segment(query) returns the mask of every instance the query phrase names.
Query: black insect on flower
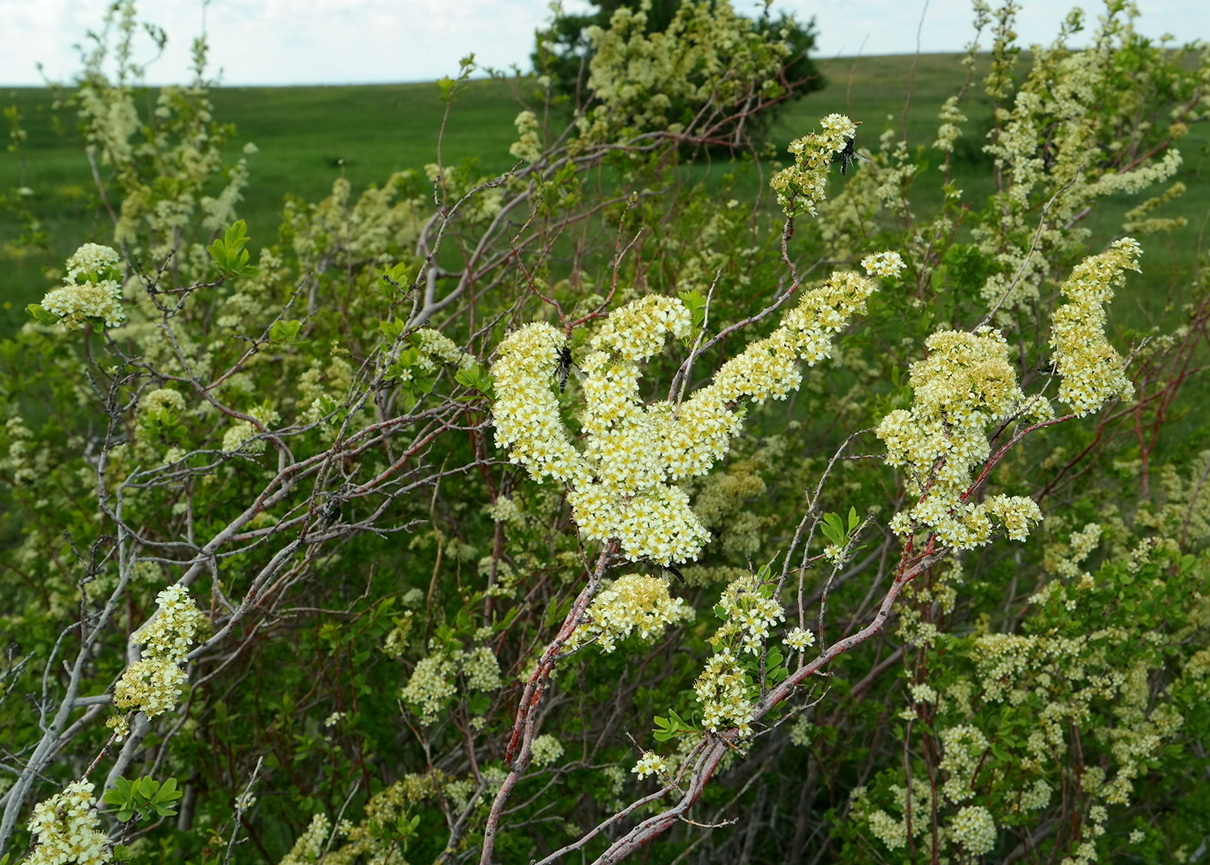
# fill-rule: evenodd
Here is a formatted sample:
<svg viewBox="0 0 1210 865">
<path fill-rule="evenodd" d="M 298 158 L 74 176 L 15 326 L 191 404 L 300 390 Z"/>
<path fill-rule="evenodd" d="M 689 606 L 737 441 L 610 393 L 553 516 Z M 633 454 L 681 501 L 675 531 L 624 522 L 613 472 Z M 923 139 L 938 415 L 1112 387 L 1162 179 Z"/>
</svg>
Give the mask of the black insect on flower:
<svg viewBox="0 0 1210 865">
<path fill-rule="evenodd" d="M 555 373 L 555 377 L 561 392 L 565 391 L 572 364 L 572 356 L 570 346 L 563 346 L 558 353 L 558 366 Z"/>
<path fill-rule="evenodd" d="M 842 176 L 846 175 L 850 167 L 855 164 L 858 160 L 871 161 L 869 158 L 856 152 L 855 147 L 855 137 L 847 141 L 845 147 L 840 151 L 834 154 L 831 161 L 840 163 L 840 172 Z"/>
</svg>

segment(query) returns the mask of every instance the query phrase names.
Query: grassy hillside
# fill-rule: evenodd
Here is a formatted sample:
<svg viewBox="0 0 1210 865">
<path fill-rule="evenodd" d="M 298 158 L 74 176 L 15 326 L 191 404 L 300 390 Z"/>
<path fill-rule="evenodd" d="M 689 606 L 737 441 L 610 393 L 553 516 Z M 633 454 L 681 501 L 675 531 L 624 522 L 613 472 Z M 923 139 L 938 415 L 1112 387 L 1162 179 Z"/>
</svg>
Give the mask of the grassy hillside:
<svg viewBox="0 0 1210 865">
<path fill-rule="evenodd" d="M 445 107 L 434 84 L 368 86 L 217 89 L 213 94 L 217 119 L 237 125 L 232 153 L 249 141 L 258 145 L 242 210 L 255 237 L 273 236 L 284 196 L 289 193 L 310 201 L 324 197 L 342 173 L 358 189 L 383 181 L 393 172 L 437 161 L 438 135 Z M 50 255 L 32 255 L 15 243 L 23 227 L 8 210 L 0 216 L 0 335 L 8 334 L 24 320 L 23 305 L 40 298 L 46 287 L 45 269 L 59 267 L 65 256 L 86 240 L 109 242 L 112 229 L 98 204 L 83 148 L 71 133 L 72 118 L 54 110 L 55 95 L 47 89 L 11 89 L 0 92 L 0 105 L 17 107 L 28 139 L 19 155 L 0 155 L 0 196 L 25 195 L 50 243 Z M 789 107 L 773 133 L 778 148 L 814 127 L 820 115 L 842 111 L 864 123 L 862 139 L 871 146 L 886 125 L 905 122 L 910 145 L 930 146 L 940 104 L 959 87 L 963 72 L 957 54 L 839 59 L 819 63 L 829 82 L 825 89 Z M 524 81 L 475 81 L 457 102 L 445 130 L 443 159 L 447 162 L 476 158 L 485 174 L 503 171 L 513 163 L 507 148 L 515 136 L 513 121 L 529 88 Z M 1149 273 L 1158 277 L 1190 272 L 1206 229 L 1210 184 L 1206 177 L 1209 130 L 1203 124 L 1181 145 L 1186 161 L 1180 177 L 1190 190 L 1174 207 L 1191 221 L 1183 232 L 1147 239 Z M 965 199 L 975 201 L 990 187 L 990 171 L 976 139 L 959 142 Z M 990 124 L 990 106 L 975 88 L 965 105 L 975 130 Z M 1131 206 L 1123 200 L 1100 218 L 1098 243 L 1113 234 L 1118 221 L 1112 218 Z M 919 185 L 922 205 L 936 197 L 935 185 L 926 178 Z"/>
</svg>

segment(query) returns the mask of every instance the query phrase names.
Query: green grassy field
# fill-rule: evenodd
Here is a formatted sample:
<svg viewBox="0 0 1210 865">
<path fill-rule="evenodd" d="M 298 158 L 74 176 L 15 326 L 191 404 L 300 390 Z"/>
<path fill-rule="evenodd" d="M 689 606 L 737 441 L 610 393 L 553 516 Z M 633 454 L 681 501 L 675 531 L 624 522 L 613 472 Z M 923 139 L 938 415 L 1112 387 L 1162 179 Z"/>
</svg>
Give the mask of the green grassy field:
<svg viewBox="0 0 1210 865">
<path fill-rule="evenodd" d="M 241 210 L 254 237 L 269 238 L 275 233 L 284 196 L 288 193 L 313 201 L 325 197 L 336 177 L 347 176 L 355 190 L 384 181 L 392 172 L 438 161 L 438 133 L 445 107 L 434 84 L 276 88 L 220 88 L 212 92 L 217 120 L 236 124 L 231 157 L 248 141 L 259 147 L 250 161 L 252 175 Z M 51 255 L 33 255 L 16 243 L 21 227 L 10 211 L 0 211 L 0 336 L 8 334 L 25 320 L 24 307 L 46 291 L 45 268 L 57 266 L 81 241 L 109 242 L 112 229 L 98 207 L 88 165 L 76 137 L 56 131 L 74 122 L 53 109 L 54 94 L 45 89 L 0 90 L 0 106 L 16 106 L 29 138 L 19 154 L 0 155 L 0 195 L 12 197 L 23 187 L 41 227 L 50 240 Z M 930 145 L 940 104 L 960 86 L 962 70 L 957 54 L 835 59 L 819 62 L 829 86 L 788 107 L 772 133 L 779 148 L 813 128 L 820 116 L 839 110 L 863 122 L 868 145 L 888 123 L 905 124 L 910 145 Z M 507 150 L 515 136 L 513 121 L 530 89 L 525 80 L 474 80 L 457 102 L 447 124 L 442 156 L 447 164 L 474 157 L 485 175 L 505 170 L 514 163 Z M 1173 275 L 1190 272 L 1203 245 L 1210 188 L 1206 175 L 1210 132 L 1203 123 L 1180 145 L 1186 159 L 1180 177 L 1190 190 L 1168 213 L 1185 215 L 1190 224 L 1183 231 L 1146 240 L 1148 270 L 1169 284 Z M 990 187 L 990 173 L 973 139 L 960 144 L 968 159 L 959 167 L 966 200 L 977 201 Z M 1129 202 L 1112 202 L 1094 224 L 1097 245 L 1112 236 Z M 964 105 L 976 128 L 990 116 L 990 104 L 976 87 Z M 925 207 L 940 197 L 935 183 L 919 182 L 920 202 Z M 1164 295 L 1164 291 L 1148 290 L 1136 302 Z"/>
</svg>

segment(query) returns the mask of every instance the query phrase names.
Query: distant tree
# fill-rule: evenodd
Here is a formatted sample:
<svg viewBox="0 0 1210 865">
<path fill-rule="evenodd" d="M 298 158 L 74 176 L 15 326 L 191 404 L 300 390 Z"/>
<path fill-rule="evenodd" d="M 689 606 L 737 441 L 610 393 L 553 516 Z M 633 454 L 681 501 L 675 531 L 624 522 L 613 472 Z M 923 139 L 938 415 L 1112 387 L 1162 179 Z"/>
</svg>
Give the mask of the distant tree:
<svg viewBox="0 0 1210 865">
<path fill-rule="evenodd" d="M 644 36 L 671 33 L 685 0 L 593 0 L 596 11 L 583 14 L 568 14 L 558 10 L 547 28 L 537 33 L 535 49 L 531 58 L 536 70 L 550 79 L 553 92 L 569 99 L 575 108 L 584 109 L 597 97 L 592 81 L 591 62 L 598 49 L 593 40 L 594 29 L 608 30 L 616 12 L 645 13 Z M 745 140 L 761 140 L 779 111 L 788 103 L 823 88 L 826 82 L 809 55 L 817 40 L 814 18 L 804 24 L 785 12 L 774 15 L 767 5 L 764 14 L 751 21 L 751 32 L 770 44 L 781 43 L 785 47 L 777 77 L 784 90 L 784 96 L 769 103 L 757 113 L 744 114 L 742 134 L 733 134 L 729 143 L 735 146 Z M 670 113 L 687 122 L 703 108 L 693 100 L 673 97 Z M 731 6 L 724 1 L 711 3 L 711 7 Z"/>
</svg>

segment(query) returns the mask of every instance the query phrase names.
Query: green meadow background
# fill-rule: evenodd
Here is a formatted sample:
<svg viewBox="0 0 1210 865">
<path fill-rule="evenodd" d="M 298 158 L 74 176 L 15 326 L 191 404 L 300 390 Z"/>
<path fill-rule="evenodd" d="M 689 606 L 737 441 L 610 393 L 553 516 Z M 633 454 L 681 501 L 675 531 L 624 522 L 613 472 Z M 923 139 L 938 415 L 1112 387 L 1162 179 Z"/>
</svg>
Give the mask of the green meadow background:
<svg viewBox="0 0 1210 865">
<path fill-rule="evenodd" d="M 215 119 L 237 126 L 229 148 L 232 162 L 247 141 L 259 149 L 250 159 L 251 178 L 241 210 L 253 239 L 252 249 L 275 237 L 286 194 L 313 202 L 327 196 L 336 177 L 347 176 L 356 191 L 385 181 L 393 172 L 436 162 L 445 107 L 435 83 L 318 87 L 214 88 Z M 111 226 L 99 203 L 71 114 L 53 107 L 60 95 L 45 87 L 0 90 L 0 107 L 16 106 L 28 138 L 20 148 L 0 155 L 0 194 L 10 200 L 21 195 L 48 239 L 50 252 L 37 252 L 20 243 L 21 221 L 7 208 L 0 210 L 0 337 L 8 336 L 26 320 L 24 305 L 38 300 L 54 281 L 47 276 L 83 241 L 112 242 Z M 864 124 L 859 142 L 872 148 L 888 123 L 906 130 L 910 146 L 930 148 L 942 102 L 958 90 L 964 77 L 960 54 L 837 59 L 818 61 L 828 83 L 824 89 L 788 106 L 774 129 L 771 142 L 782 152 L 789 141 L 814 129 L 820 116 L 842 111 Z M 1114 317 L 1138 324 L 1137 313 L 1159 324 L 1176 310 L 1204 243 L 1210 209 L 1210 185 L 1207 181 L 1210 129 L 1201 123 L 1179 144 L 1185 161 L 1178 177 L 1190 190 L 1161 215 L 1183 215 L 1189 223 L 1183 229 L 1144 238 L 1144 277 L 1132 278 L 1126 293 L 1115 302 Z M 455 103 L 445 125 L 441 157 L 446 165 L 472 158 L 485 176 L 503 172 L 515 164 L 507 149 L 515 138 L 514 117 L 535 98 L 533 79 L 473 80 Z M 966 201 L 981 202 L 991 187 L 990 159 L 982 153 L 980 135 L 991 127 L 990 104 L 976 82 L 962 104 L 971 121 L 957 151 L 956 173 Z M 1097 251 L 1118 231 L 1121 215 L 1139 200 L 1123 197 L 1098 211 L 1089 253 Z M 917 181 L 912 200 L 920 213 L 939 199 L 939 185 L 926 176 Z M 702 162 L 691 169 L 705 178 L 731 170 L 725 162 Z M 143 93 L 148 111 L 154 104 L 156 90 Z M 755 173 L 750 179 L 752 196 L 759 194 Z M 1028 69 L 1028 57 L 1022 57 L 1017 68 Z"/>
</svg>

